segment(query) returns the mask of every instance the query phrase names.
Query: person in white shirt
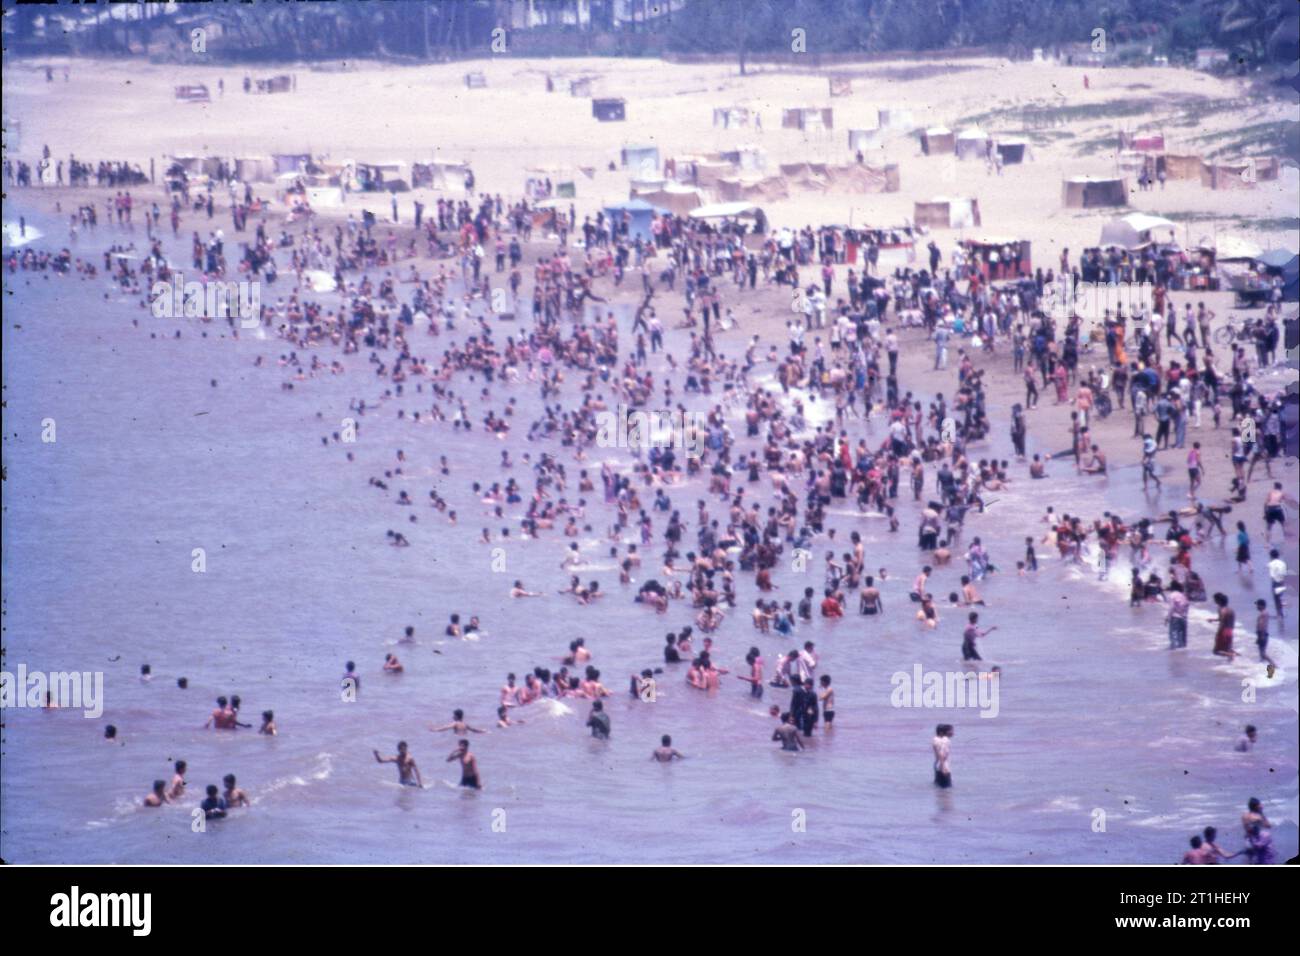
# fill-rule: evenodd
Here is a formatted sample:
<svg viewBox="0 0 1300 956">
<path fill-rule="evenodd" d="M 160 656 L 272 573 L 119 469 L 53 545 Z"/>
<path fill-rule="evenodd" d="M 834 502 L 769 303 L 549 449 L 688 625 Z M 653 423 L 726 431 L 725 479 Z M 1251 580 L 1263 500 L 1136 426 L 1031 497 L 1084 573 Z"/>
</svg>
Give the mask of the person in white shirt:
<svg viewBox="0 0 1300 956">
<path fill-rule="evenodd" d="M 1286 578 L 1288 574 L 1288 567 L 1285 561 L 1281 558 L 1279 550 L 1272 549 L 1267 567 L 1272 587 L 1274 607 L 1279 621 L 1284 618 L 1284 611 L 1283 596 L 1286 590 Z"/>
<path fill-rule="evenodd" d="M 935 785 L 941 788 L 948 788 L 952 786 L 950 763 L 951 738 L 954 732 L 952 725 L 946 724 L 939 724 L 936 729 L 935 736 L 932 741 L 932 746 L 934 754 Z"/>
</svg>

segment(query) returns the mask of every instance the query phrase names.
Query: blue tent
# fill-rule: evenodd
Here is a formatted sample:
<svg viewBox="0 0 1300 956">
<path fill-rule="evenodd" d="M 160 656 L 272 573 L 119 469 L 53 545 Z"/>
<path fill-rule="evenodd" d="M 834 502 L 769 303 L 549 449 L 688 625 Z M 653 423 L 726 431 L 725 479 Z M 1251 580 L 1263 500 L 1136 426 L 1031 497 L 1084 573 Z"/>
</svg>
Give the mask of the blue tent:
<svg viewBox="0 0 1300 956">
<path fill-rule="evenodd" d="M 648 241 L 652 240 L 651 225 L 653 218 L 656 214 L 663 215 L 666 211 L 639 198 L 606 205 L 603 211 L 613 226 L 625 220 L 625 214 L 628 219 L 628 238 Z"/>
</svg>

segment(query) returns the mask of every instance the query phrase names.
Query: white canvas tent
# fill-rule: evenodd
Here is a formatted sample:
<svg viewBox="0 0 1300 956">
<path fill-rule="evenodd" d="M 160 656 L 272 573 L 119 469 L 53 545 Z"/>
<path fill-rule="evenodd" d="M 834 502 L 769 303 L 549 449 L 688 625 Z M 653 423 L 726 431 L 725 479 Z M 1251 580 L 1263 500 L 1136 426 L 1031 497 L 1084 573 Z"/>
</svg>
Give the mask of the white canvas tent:
<svg viewBox="0 0 1300 956">
<path fill-rule="evenodd" d="M 701 206 L 693 210 L 689 214 L 690 218 L 699 220 L 731 218 L 756 218 L 761 212 L 760 207 L 746 201 L 738 201 L 734 202 L 718 203 Z"/>
<path fill-rule="evenodd" d="M 957 134 L 955 144 L 955 152 L 958 159 L 965 160 L 975 159 L 980 160 L 986 158 L 991 140 L 988 134 L 976 127 L 963 129 Z"/>
<path fill-rule="evenodd" d="M 954 153 L 955 147 L 955 137 L 951 130 L 945 127 L 932 127 L 922 131 L 920 138 L 922 152 L 927 155 L 946 154 Z"/>
<path fill-rule="evenodd" d="M 968 228 L 982 225 L 978 199 L 963 197 L 936 197 L 928 202 L 917 201 L 914 206 L 914 221 L 917 226 L 933 228 Z"/>
<path fill-rule="evenodd" d="M 306 187 L 306 198 L 309 205 L 314 209 L 343 207 L 345 200 L 344 194 L 341 187 Z"/>
<path fill-rule="evenodd" d="M 882 129 L 890 129 L 908 132 L 915 128 L 916 124 L 911 110 L 897 106 L 878 110 L 878 127 Z"/>
<path fill-rule="evenodd" d="M 854 152 L 882 148 L 884 144 L 884 130 L 880 128 L 873 129 L 849 129 L 848 134 L 848 149 Z"/>
<path fill-rule="evenodd" d="M 1117 246 L 1129 250 L 1136 250 L 1157 241 L 1158 237 L 1153 234 L 1153 230 L 1176 230 L 1176 224 L 1166 218 L 1140 213 L 1134 213 L 1110 221 L 1103 226 L 1099 245 L 1103 247 Z"/>
<path fill-rule="evenodd" d="M 235 159 L 235 169 L 237 178 L 243 182 L 268 182 L 273 180 L 275 175 L 275 166 L 270 157 L 262 157 L 240 157 Z"/>
<path fill-rule="evenodd" d="M 1203 248 L 1213 248 L 1215 252 L 1215 258 L 1217 262 L 1241 260 L 1253 260 L 1259 258 L 1264 251 L 1258 245 L 1231 235 L 1218 235 L 1212 240 L 1208 237 L 1203 237 L 1199 245 Z"/>
<path fill-rule="evenodd" d="M 660 167 L 660 155 L 658 147 L 649 145 L 634 145 L 625 147 L 621 150 L 620 159 L 621 165 L 631 171 L 634 176 L 647 177 L 656 174 Z"/>
<path fill-rule="evenodd" d="M 751 114 L 749 108 L 732 106 L 730 107 L 717 107 L 713 109 L 713 126 L 717 128 L 730 129 L 734 128 L 749 127 L 751 120 Z"/>
<path fill-rule="evenodd" d="M 738 169 L 747 172 L 760 172 L 766 169 L 767 163 L 766 153 L 762 148 L 752 145 L 742 145 L 733 150 L 725 150 L 720 155 L 722 160 L 731 164 Z"/>
<path fill-rule="evenodd" d="M 639 198 L 655 206 L 660 207 L 680 216 L 685 215 L 704 205 L 702 195 L 698 190 L 692 187 L 669 182 L 652 189 L 638 189 L 634 184 L 630 198 Z"/>
</svg>

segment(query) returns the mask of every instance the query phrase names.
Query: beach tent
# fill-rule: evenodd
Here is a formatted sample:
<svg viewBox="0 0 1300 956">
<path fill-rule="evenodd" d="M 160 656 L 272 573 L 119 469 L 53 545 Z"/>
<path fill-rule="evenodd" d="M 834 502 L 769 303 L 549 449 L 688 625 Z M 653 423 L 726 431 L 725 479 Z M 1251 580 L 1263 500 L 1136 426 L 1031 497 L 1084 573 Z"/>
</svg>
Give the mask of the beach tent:
<svg viewBox="0 0 1300 956">
<path fill-rule="evenodd" d="M 937 197 L 927 202 L 918 201 L 914 205 L 914 222 L 918 227 L 939 228 L 961 228 L 980 227 L 981 221 L 978 200 L 970 198 Z"/>
<path fill-rule="evenodd" d="M 343 207 L 345 200 L 344 192 L 341 187 L 334 186 L 313 187 L 309 186 L 305 188 L 306 201 L 314 209 Z"/>
<path fill-rule="evenodd" d="M 958 159 L 963 160 L 982 160 L 986 158 L 991 140 L 988 134 L 976 127 L 972 127 L 964 130 L 957 134 L 955 141 L 955 152 Z"/>
<path fill-rule="evenodd" d="M 241 157 L 235 159 L 235 173 L 237 178 L 244 182 L 269 182 L 273 180 L 275 175 L 275 166 L 270 157 Z"/>
<path fill-rule="evenodd" d="M 307 153 L 296 153 L 292 154 L 274 153 L 271 158 L 276 173 L 295 172 L 304 171 L 311 161 L 311 156 Z"/>
<path fill-rule="evenodd" d="M 223 178 L 228 171 L 226 162 L 220 157 L 214 156 L 199 156 L 187 154 L 171 156 L 172 163 L 181 166 L 188 175 L 202 175 L 214 178 Z"/>
<path fill-rule="evenodd" d="M 701 159 L 690 163 L 688 168 L 693 184 L 703 187 L 712 187 L 725 178 L 734 178 L 737 170 L 735 166 L 724 161 L 713 161 Z"/>
<path fill-rule="evenodd" d="M 1114 219 L 1103 226 L 1099 245 L 1104 248 L 1115 246 L 1129 250 L 1137 250 L 1157 242 L 1153 230 L 1176 230 L 1176 224 L 1166 218 L 1140 213 L 1133 213 L 1128 215 Z"/>
<path fill-rule="evenodd" d="M 1142 152 L 1162 152 L 1165 148 L 1165 141 L 1162 133 L 1129 133 L 1121 130 L 1119 134 L 1119 150 L 1129 149 Z"/>
<path fill-rule="evenodd" d="M 256 79 L 251 87 L 251 91 L 258 94 L 268 94 L 288 92 L 296 88 L 296 80 L 292 74 L 281 74 L 272 76 Z"/>
<path fill-rule="evenodd" d="M 890 129 L 908 132 L 915 128 L 916 124 L 911 110 L 896 106 L 885 109 L 878 109 L 878 127 L 882 129 Z"/>
<path fill-rule="evenodd" d="M 1263 253 L 1260 247 L 1250 242 L 1231 235 L 1219 235 L 1211 241 L 1208 237 L 1203 237 L 1200 244 L 1202 248 L 1213 248 L 1216 262 L 1258 260 Z"/>
<path fill-rule="evenodd" d="M 1203 163 L 1202 158 L 1198 155 L 1174 154 L 1167 153 L 1157 159 L 1157 171 L 1163 166 L 1167 180 L 1199 180 Z"/>
<path fill-rule="evenodd" d="M 1126 178 L 1080 176 L 1068 179 L 1063 182 L 1063 205 L 1069 208 L 1091 208 L 1128 205 L 1128 186 Z"/>
<path fill-rule="evenodd" d="M 848 129 L 848 149 L 853 152 L 882 148 L 884 144 L 884 131 L 880 128 L 873 129 Z"/>
<path fill-rule="evenodd" d="M 759 200 L 770 201 L 788 198 L 790 194 L 790 183 L 784 176 L 767 176 L 763 177 L 737 177 L 724 179 L 717 183 L 714 190 L 719 200 L 726 202 L 754 201 Z"/>
<path fill-rule="evenodd" d="M 955 137 L 951 130 L 945 127 L 934 127 L 921 131 L 920 140 L 922 152 L 926 155 L 933 155 L 953 153 L 955 149 Z"/>
<path fill-rule="evenodd" d="M 1300 301 L 1300 254 L 1279 248 L 1266 251 L 1256 257 L 1256 261 L 1271 275 L 1281 275 L 1283 282 L 1283 300 L 1288 301 Z"/>
<path fill-rule="evenodd" d="M 481 72 L 472 72 L 465 74 L 464 81 L 467 89 L 478 89 L 487 87 L 487 81 L 485 75 Z"/>
<path fill-rule="evenodd" d="M 996 149 L 1003 165 L 1011 165 L 1023 163 L 1026 157 L 1027 144 L 1026 140 L 1018 138 L 999 138 L 996 143 Z"/>
<path fill-rule="evenodd" d="M 652 237 L 651 224 L 655 216 L 667 211 L 639 198 L 605 205 L 603 210 L 607 218 L 613 223 L 622 222 L 625 218 L 629 221 L 628 236 L 631 240 L 638 238 L 649 241 Z"/>
<path fill-rule="evenodd" d="M 763 215 L 761 208 L 751 203 L 743 201 L 733 201 L 702 206 L 690 212 L 690 218 L 697 220 L 724 219 L 734 218 L 739 219 L 760 219 Z"/>
<path fill-rule="evenodd" d="M 557 164 L 531 167 L 527 168 L 526 193 L 530 196 L 535 196 L 544 192 L 545 180 L 550 179 L 554 197 L 573 198 L 577 196 L 576 185 L 581 178 L 593 179 L 595 175 L 595 168 L 569 164 Z"/>
<path fill-rule="evenodd" d="M 401 160 L 377 163 L 357 163 L 355 167 L 356 179 L 362 191 L 404 192 L 410 189 L 410 177 L 406 163 Z"/>
<path fill-rule="evenodd" d="M 802 107 L 783 109 L 781 127 L 805 130 L 833 129 L 833 109 L 828 108 Z"/>
<path fill-rule="evenodd" d="M 830 97 L 846 96 L 852 94 L 852 81 L 850 77 L 828 77 L 829 93 Z"/>
<path fill-rule="evenodd" d="M 601 122 L 622 121 L 626 120 L 625 111 L 625 101 L 619 98 L 592 99 L 592 115 Z"/>
<path fill-rule="evenodd" d="M 713 109 L 713 127 L 718 128 L 729 129 L 733 128 L 748 127 L 751 121 L 751 113 L 747 107 L 717 107 Z"/>
<path fill-rule="evenodd" d="M 570 94 L 575 97 L 579 97 L 588 98 L 592 96 L 592 82 L 591 78 L 584 77 L 570 81 Z"/>
<path fill-rule="evenodd" d="M 435 159 L 428 162 L 416 162 L 411 165 L 411 183 L 414 188 L 428 188 L 438 190 L 463 190 L 467 176 L 471 171 L 469 163 L 463 160 L 447 160 Z"/>
<path fill-rule="evenodd" d="M 702 194 L 695 188 L 674 183 L 664 183 L 656 188 L 639 188 L 634 183 L 630 198 L 642 200 L 652 205 L 669 211 L 679 216 L 683 216 L 704 204 Z"/>
<path fill-rule="evenodd" d="M 1259 177 L 1254 159 L 1246 159 L 1235 161 L 1223 161 L 1203 162 L 1201 168 L 1201 183 L 1203 187 L 1214 189 L 1231 189 L 1254 188 Z"/>
<path fill-rule="evenodd" d="M 732 150 L 727 150 L 718 154 L 719 159 L 743 171 L 761 171 L 765 169 L 767 164 L 766 153 L 759 147 L 751 145 L 745 145 Z"/>
<path fill-rule="evenodd" d="M 648 176 L 658 172 L 660 165 L 660 153 L 658 147 L 649 145 L 636 145 L 624 147 L 621 151 L 620 158 L 621 166 L 630 170 L 634 176 Z"/>
</svg>

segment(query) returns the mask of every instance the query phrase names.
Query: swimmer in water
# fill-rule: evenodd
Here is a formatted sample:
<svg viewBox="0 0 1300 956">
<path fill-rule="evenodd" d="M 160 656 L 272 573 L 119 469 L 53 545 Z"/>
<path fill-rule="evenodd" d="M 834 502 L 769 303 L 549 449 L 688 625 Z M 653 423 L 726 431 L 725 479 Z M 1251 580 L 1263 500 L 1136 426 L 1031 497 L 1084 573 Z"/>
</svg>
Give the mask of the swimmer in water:
<svg viewBox="0 0 1300 956">
<path fill-rule="evenodd" d="M 783 751 L 796 752 L 803 750 L 804 745 L 799 735 L 798 729 L 795 725 L 791 714 L 787 713 L 780 714 L 781 724 L 775 729 L 771 738 L 772 740 L 781 742 Z"/>
<path fill-rule="evenodd" d="M 386 653 L 383 667 L 383 671 L 391 673 L 403 673 L 404 667 L 398 659 L 392 653 Z"/>
<path fill-rule="evenodd" d="M 479 733 L 486 733 L 484 729 L 475 728 L 468 724 L 464 719 L 464 713 L 462 709 L 455 709 L 453 712 L 453 720 L 449 723 L 437 726 L 430 726 L 430 730 L 434 732 L 451 731 L 456 734 L 463 734 L 468 732 Z"/>
<path fill-rule="evenodd" d="M 511 719 L 508 708 L 503 705 L 498 707 L 497 714 L 498 719 L 496 724 L 500 728 L 505 728 L 526 722 L 521 719 Z"/>
<path fill-rule="evenodd" d="M 541 592 L 534 592 L 526 590 L 521 580 L 516 580 L 512 586 L 510 594 L 512 598 L 532 597 L 543 596 Z"/>
<path fill-rule="evenodd" d="M 408 745 L 406 741 L 400 741 L 397 745 L 397 754 L 390 757 L 381 757 L 377 750 L 373 751 L 377 763 L 393 763 L 397 764 L 400 785 L 423 788 L 422 780 L 415 761 L 408 751 Z"/>
<path fill-rule="evenodd" d="M 270 736 L 276 736 L 278 732 L 275 724 L 273 711 L 267 710 L 262 713 L 262 719 L 263 723 L 259 729 L 259 734 Z"/>
<path fill-rule="evenodd" d="M 672 747 L 672 740 L 671 736 L 666 734 L 661 737 L 661 745 L 652 752 L 652 759 L 658 762 L 665 763 L 669 763 L 676 759 L 685 759 L 685 755 Z"/>
<path fill-rule="evenodd" d="M 213 784 L 206 786 L 206 796 L 200 805 L 206 819 L 223 819 L 227 814 L 226 802 L 220 797 L 218 787 Z"/>
<path fill-rule="evenodd" d="M 225 790 L 222 796 L 228 808 L 251 806 L 251 803 L 245 791 L 237 786 L 235 774 L 228 774 L 223 777 Z"/>
<path fill-rule="evenodd" d="M 481 791 L 482 785 L 479 775 L 476 758 L 469 750 L 469 740 L 461 739 L 456 750 L 449 755 L 446 762 L 459 761 L 462 768 L 462 778 L 459 786 Z"/>
<path fill-rule="evenodd" d="M 151 792 L 144 799 L 143 804 L 147 807 L 160 807 L 167 803 L 171 802 L 166 793 L 166 781 L 160 779 L 154 781 Z"/>
<path fill-rule="evenodd" d="M 167 792 L 168 799 L 174 801 L 179 799 L 184 795 L 186 783 L 184 777 L 187 767 L 186 761 L 182 760 L 177 760 L 174 766 L 175 771 Z"/>
</svg>

